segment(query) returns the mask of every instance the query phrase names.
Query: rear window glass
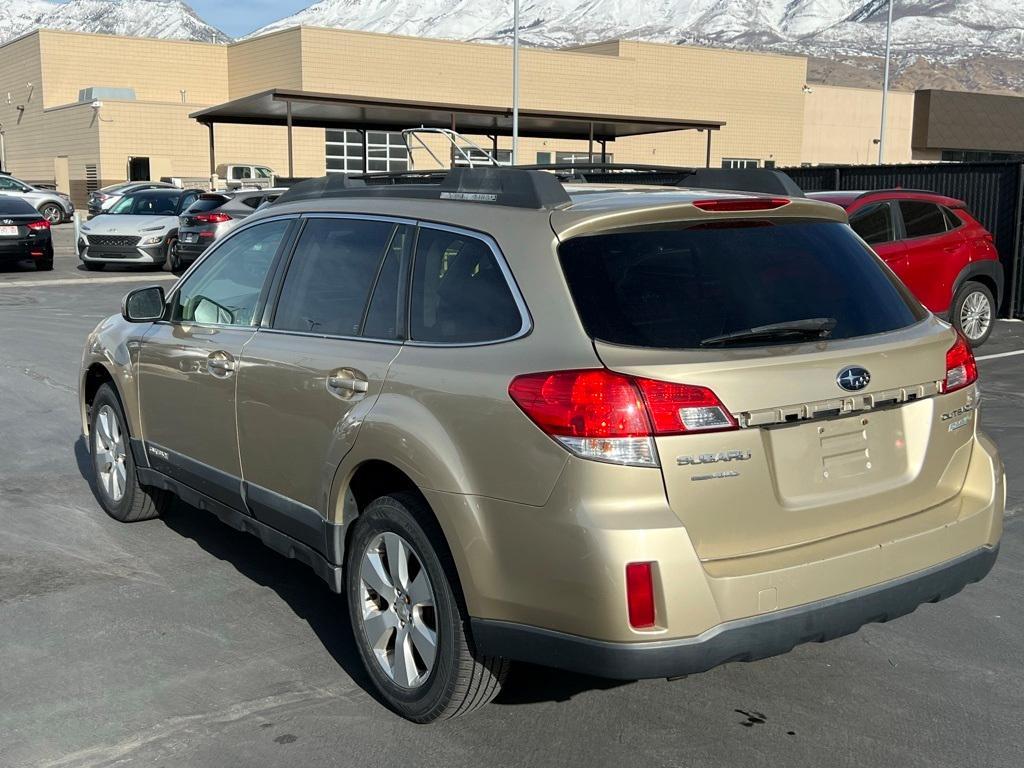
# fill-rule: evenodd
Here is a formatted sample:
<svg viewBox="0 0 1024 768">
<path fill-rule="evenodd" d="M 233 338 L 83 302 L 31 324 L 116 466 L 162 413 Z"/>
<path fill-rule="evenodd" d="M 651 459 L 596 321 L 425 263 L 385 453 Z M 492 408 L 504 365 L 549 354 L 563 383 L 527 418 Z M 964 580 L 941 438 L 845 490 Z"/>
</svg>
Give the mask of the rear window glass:
<svg viewBox="0 0 1024 768">
<path fill-rule="evenodd" d="M 222 196 L 202 196 L 197 200 L 188 208 L 188 212 L 195 213 L 210 212 L 220 207 L 230 199 Z"/>
<path fill-rule="evenodd" d="M 579 237 L 563 243 L 559 249 L 561 264 L 583 324 L 591 337 L 616 344 L 654 348 L 694 349 L 716 337 L 769 325 L 828 319 L 832 340 L 887 332 L 910 325 L 926 316 L 925 311 L 846 226 L 840 223 L 814 221 L 774 225 L 767 222 L 638 231 Z M 752 346 L 799 341 L 804 339 L 759 337 L 734 346 Z"/>
<path fill-rule="evenodd" d="M 6 214 L 13 215 L 35 214 L 36 210 L 32 205 L 22 199 L 6 196 L 0 196 L 0 215 Z"/>
</svg>

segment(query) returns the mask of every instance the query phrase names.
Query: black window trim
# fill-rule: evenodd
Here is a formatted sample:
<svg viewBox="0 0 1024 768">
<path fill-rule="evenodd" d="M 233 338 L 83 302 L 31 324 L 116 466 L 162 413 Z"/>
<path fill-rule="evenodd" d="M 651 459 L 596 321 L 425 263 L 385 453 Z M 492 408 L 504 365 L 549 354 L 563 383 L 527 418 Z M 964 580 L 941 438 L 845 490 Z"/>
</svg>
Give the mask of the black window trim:
<svg viewBox="0 0 1024 768">
<path fill-rule="evenodd" d="M 246 330 L 257 331 L 264 320 L 281 261 L 285 255 L 290 253 L 293 247 L 297 229 L 295 223 L 300 217 L 296 214 L 284 214 L 246 223 L 230 232 L 227 236 L 211 245 L 185 272 L 166 296 L 164 316 L 161 320 L 154 321 L 154 325 L 193 326 L 204 328 Z M 176 321 L 169 319 L 172 302 L 193 273 L 208 257 L 240 234 L 254 227 L 276 221 L 286 221 L 290 223 L 275 254 L 263 286 L 253 315 L 254 321 L 248 324 L 219 324 Z"/>
<path fill-rule="evenodd" d="M 957 231 L 967 224 L 955 213 L 955 209 L 949 206 L 939 204 L 940 209 L 943 211 L 944 218 L 946 218 L 947 227 L 946 232 L 948 233 Z M 957 222 L 955 227 L 949 228 L 949 216 L 950 217 Z"/>
<path fill-rule="evenodd" d="M 412 314 L 411 310 L 413 282 L 412 277 L 415 273 L 415 264 L 418 253 L 419 231 L 416 235 L 416 249 L 410 262 L 410 277 L 407 288 L 406 335 L 405 344 L 412 347 L 429 348 L 446 348 L 479 347 L 504 343 L 525 337 L 531 333 L 533 328 L 532 318 L 518 285 L 497 242 L 488 234 L 467 228 L 432 222 L 420 221 L 417 229 L 430 229 L 468 236 L 481 241 L 490 249 L 510 291 L 520 315 L 521 325 L 517 332 L 507 337 L 479 342 L 434 342 L 418 341 L 411 338 L 411 328 Z"/>
</svg>

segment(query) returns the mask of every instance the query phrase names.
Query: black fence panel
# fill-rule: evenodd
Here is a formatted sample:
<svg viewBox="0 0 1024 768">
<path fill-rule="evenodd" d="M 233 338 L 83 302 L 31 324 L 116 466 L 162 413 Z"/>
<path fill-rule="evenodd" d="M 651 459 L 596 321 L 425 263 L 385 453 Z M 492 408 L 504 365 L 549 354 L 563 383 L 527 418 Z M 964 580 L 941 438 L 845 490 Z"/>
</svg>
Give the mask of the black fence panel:
<svg viewBox="0 0 1024 768">
<path fill-rule="evenodd" d="M 784 169 L 804 191 L 865 191 L 896 188 L 927 190 L 965 201 L 972 214 L 992 233 L 1003 265 L 1006 280 L 1001 315 L 1024 316 L 1024 265 L 1022 261 L 1022 222 L 1024 218 L 1024 166 L 1019 163 L 945 163 L 872 166 L 821 166 Z"/>
</svg>

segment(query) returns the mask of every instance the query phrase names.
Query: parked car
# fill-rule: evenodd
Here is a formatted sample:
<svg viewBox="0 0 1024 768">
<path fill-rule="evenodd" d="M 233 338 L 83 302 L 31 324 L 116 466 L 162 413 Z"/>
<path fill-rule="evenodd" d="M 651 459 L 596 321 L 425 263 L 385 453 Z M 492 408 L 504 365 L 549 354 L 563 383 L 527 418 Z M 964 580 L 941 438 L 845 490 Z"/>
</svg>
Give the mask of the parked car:
<svg viewBox="0 0 1024 768">
<path fill-rule="evenodd" d="M 170 265 L 173 272 L 195 261 L 211 244 L 234 228 L 263 205 L 277 199 L 285 190 L 276 188 L 263 190 L 243 190 L 235 192 L 212 192 L 201 195 L 180 217 L 178 237 L 170 253 Z"/>
<path fill-rule="evenodd" d="M 86 340 L 81 377 L 81 410 L 99 502 L 114 519 L 132 521 L 157 517 L 173 493 L 313 568 L 346 602 L 358 652 L 382 700 L 411 721 L 426 722 L 468 713 L 496 696 L 514 659 L 617 679 L 679 676 L 786 652 L 799 643 L 828 640 L 947 597 L 987 574 L 996 557 L 1003 523 L 1005 478 L 995 445 L 978 430 L 977 364 L 965 340 L 920 304 L 852 230 L 840 208 L 807 199 L 636 186 L 564 185 L 544 171 L 453 168 L 440 183 L 358 187 L 341 176 L 302 182 L 218 241 L 166 295 L 159 285 L 129 292 L 121 314 L 104 320 Z"/>
<path fill-rule="evenodd" d="M 44 218 L 52 225 L 57 224 L 70 220 L 74 213 L 74 206 L 69 196 L 51 189 L 44 188 L 30 184 L 7 174 L 0 174 L 0 196 L 19 198 L 27 202 Z"/>
<path fill-rule="evenodd" d="M 89 198 L 88 205 L 88 212 L 91 218 L 109 210 L 126 195 L 150 189 L 159 189 L 174 188 L 175 185 L 169 183 L 148 181 L 144 182 L 125 182 L 104 187 L 92 193 Z"/>
<path fill-rule="evenodd" d="M 23 199 L 11 196 L 0 196 L 0 264 L 7 265 L 32 261 L 38 271 L 48 271 L 53 269 L 54 259 L 50 221 L 41 215 L 33 206 Z"/>
<path fill-rule="evenodd" d="M 203 192 L 197 189 L 185 190 L 173 189 L 148 189 L 123 196 L 110 210 L 81 226 L 77 246 L 79 257 L 88 270 L 99 270 L 109 263 L 162 266 L 166 263 L 176 240 L 180 213 L 191 205 Z"/>
<path fill-rule="evenodd" d="M 268 166 L 244 164 L 220 164 L 216 170 L 216 175 L 222 181 L 227 189 L 234 189 L 271 188 L 275 186 L 275 172 Z"/>
<path fill-rule="evenodd" d="M 947 319 L 966 336 L 974 348 L 988 340 L 1003 293 L 1004 276 L 992 235 L 971 215 L 963 201 L 928 192 L 897 189 L 867 192 L 835 192 L 813 193 L 810 197 L 839 205 L 848 211 L 851 226 L 882 258 L 928 309 Z"/>
</svg>

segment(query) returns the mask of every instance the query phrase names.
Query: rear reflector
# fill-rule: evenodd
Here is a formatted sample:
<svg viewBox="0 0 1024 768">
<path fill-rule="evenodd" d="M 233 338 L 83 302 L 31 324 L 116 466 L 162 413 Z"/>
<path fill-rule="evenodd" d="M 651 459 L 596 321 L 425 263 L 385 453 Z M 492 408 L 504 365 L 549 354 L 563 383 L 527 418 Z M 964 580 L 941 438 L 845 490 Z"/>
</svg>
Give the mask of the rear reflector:
<svg viewBox="0 0 1024 768">
<path fill-rule="evenodd" d="M 743 198 L 739 199 L 720 199 L 700 200 L 693 202 L 693 206 L 701 210 L 712 212 L 736 212 L 773 210 L 788 205 L 791 201 L 785 198 Z"/>
<path fill-rule="evenodd" d="M 703 387 L 631 377 L 604 369 L 595 369 L 527 374 L 515 378 L 509 385 L 509 396 L 542 430 L 573 453 L 584 458 L 638 466 L 658 466 L 658 460 L 652 437 L 702 431 L 736 429 L 736 421 L 713 392 Z"/>
<path fill-rule="evenodd" d="M 945 393 L 953 392 L 968 386 L 977 381 L 978 377 L 977 365 L 972 351 L 964 336 L 958 333 L 956 343 L 946 352 L 946 374 L 941 391 Z"/>
<path fill-rule="evenodd" d="M 43 220 L 34 221 L 27 224 L 28 229 L 35 231 L 48 230 L 51 228 L 51 224 L 48 220 L 42 219 Z"/>
<path fill-rule="evenodd" d="M 626 585 L 628 614 L 630 626 L 636 629 L 646 629 L 653 628 L 656 624 L 654 588 L 653 581 L 653 564 L 649 562 L 638 562 L 626 564 Z"/>
</svg>

